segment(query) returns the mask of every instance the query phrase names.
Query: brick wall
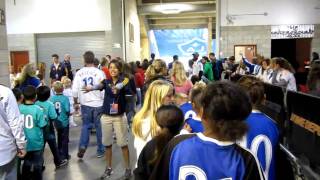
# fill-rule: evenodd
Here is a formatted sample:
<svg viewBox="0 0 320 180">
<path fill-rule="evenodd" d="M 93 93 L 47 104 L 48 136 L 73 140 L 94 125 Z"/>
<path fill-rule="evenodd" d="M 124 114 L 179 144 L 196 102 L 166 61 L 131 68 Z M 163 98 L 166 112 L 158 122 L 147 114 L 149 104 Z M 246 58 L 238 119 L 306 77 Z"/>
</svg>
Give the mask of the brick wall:
<svg viewBox="0 0 320 180">
<path fill-rule="evenodd" d="M 318 25 L 315 25 L 315 35 L 312 41 L 311 48 L 312 46 L 312 52 L 315 52 L 313 51 L 320 53 L 320 24 L 316 24 Z"/>
<path fill-rule="evenodd" d="M 6 26 L 4 25 L 0 25 L 0 83 L 5 85 L 9 85 L 9 75 L 8 77 L 9 71 L 9 56 L 8 52 L 7 39 Z M 0 9 L 5 9 L 5 1 L 0 1 Z"/>
<path fill-rule="evenodd" d="M 36 62 L 37 58 L 36 47 L 36 42 L 35 35 L 33 34 L 8 34 L 8 50 L 11 51 L 29 51 L 29 62 Z"/>
</svg>

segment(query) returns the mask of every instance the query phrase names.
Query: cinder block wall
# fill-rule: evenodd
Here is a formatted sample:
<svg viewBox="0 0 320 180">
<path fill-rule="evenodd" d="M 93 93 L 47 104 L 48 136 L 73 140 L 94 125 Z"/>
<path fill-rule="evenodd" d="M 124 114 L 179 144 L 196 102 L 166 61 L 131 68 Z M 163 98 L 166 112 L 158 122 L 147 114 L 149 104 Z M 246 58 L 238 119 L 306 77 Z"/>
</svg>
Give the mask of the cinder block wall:
<svg viewBox="0 0 320 180">
<path fill-rule="evenodd" d="M 234 46 L 237 45 L 257 45 L 257 53 L 258 53 L 265 56 L 266 57 L 270 57 L 271 53 L 271 26 L 224 26 L 222 27 L 221 28 L 221 45 L 222 57 L 226 57 L 229 56 L 234 55 Z"/>
<path fill-rule="evenodd" d="M 29 58 L 30 62 L 36 62 L 37 60 L 36 41 L 35 34 L 8 34 L 8 50 L 11 51 L 29 51 Z"/>
<path fill-rule="evenodd" d="M 9 86 L 9 56 L 8 52 L 7 39 L 6 26 L 4 25 L 0 25 L 0 83 Z M 0 9 L 5 9 L 5 1 L 0 1 Z"/>
</svg>

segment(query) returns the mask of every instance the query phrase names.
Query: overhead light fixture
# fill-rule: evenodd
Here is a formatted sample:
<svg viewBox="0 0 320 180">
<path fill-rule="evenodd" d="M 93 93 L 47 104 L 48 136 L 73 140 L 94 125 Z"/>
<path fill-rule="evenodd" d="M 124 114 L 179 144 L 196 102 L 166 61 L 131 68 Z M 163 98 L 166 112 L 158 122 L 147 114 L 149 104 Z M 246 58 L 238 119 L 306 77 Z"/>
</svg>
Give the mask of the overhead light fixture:
<svg viewBox="0 0 320 180">
<path fill-rule="evenodd" d="M 161 2 L 161 4 L 156 6 L 155 9 L 157 11 L 164 14 L 178 14 L 184 11 L 189 11 L 193 9 L 192 5 L 188 4 L 182 4 L 172 3 L 168 3 L 162 4 Z"/>
</svg>

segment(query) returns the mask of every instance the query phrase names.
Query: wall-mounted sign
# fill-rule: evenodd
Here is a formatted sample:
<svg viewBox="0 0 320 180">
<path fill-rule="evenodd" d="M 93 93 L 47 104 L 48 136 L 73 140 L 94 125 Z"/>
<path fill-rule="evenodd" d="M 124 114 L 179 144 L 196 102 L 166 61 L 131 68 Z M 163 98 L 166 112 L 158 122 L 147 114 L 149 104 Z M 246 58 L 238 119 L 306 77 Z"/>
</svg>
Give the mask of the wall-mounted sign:
<svg viewBox="0 0 320 180">
<path fill-rule="evenodd" d="M 271 39 L 285 39 L 302 38 L 310 38 L 314 37 L 314 25 L 274 25 L 276 26 L 271 26 Z"/>
</svg>

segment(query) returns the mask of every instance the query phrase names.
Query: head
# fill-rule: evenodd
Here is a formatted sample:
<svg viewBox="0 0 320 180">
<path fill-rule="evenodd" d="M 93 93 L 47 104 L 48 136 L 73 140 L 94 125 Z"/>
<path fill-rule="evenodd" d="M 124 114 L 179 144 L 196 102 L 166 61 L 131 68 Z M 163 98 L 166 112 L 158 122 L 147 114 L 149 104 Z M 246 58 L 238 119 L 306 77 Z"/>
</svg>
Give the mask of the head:
<svg viewBox="0 0 320 180">
<path fill-rule="evenodd" d="M 23 91 L 24 100 L 26 101 L 30 101 L 34 102 L 36 99 L 37 98 L 36 89 L 34 86 L 28 85 Z"/>
<path fill-rule="evenodd" d="M 310 91 L 319 91 L 320 89 L 320 64 L 318 63 L 314 63 L 311 67 L 311 68 L 308 75 L 307 81 L 307 85 Z"/>
<path fill-rule="evenodd" d="M 70 61 L 71 57 L 71 55 L 69 54 L 65 54 L 64 56 L 64 60 L 69 61 Z"/>
<path fill-rule="evenodd" d="M 70 88 L 71 88 L 72 84 L 72 81 L 67 77 L 65 78 L 61 78 L 61 82 L 62 82 L 65 89 Z"/>
<path fill-rule="evenodd" d="M 19 78 L 18 80 L 17 78 L 18 83 L 21 84 L 29 77 L 36 77 L 36 65 L 33 63 L 28 63 L 30 64 L 26 64 L 22 69 L 21 74 Z"/>
<path fill-rule="evenodd" d="M 83 57 L 85 65 L 94 65 L 95 56 L 93 52 L 91 51 L 86 51 L 83 55 Z"/>
<path fill-rule="evenodd" d="M 235 62 L 235 57 L 234 56 L 230 56 L 228 59 L 228 63 L 230 64 L 234 64 Z"/>
<path fill-rule="evenodd" d="M 109 69 L 111 77 L 115 78 L 119 77 L 119 76 L 122 72 L 122 63 L 119 61 L 114 59 L 110 61 L 108 69 Z"/>
<path fill-rule="evenodd" d="M 293 70 L 293 69 L 290 63 L 285 59 L 281 57 L 279 58 L 280 57 L 276 57 L 275 60 L 275 70 L 284 69 L 285 69 L 292 72 Z"/>
<path fill-rule="evenodd" d="M 50 98 L 50 94 L 51 90 L 50 89 L 48 86 L 41 86 L 37 88 L 37 99 L 42 102 L 46 101 Z"/>
<path fill-rule="evenodd" d="M 149 65 L 149 63 L 147 59 L 144 59 L 142 63 L 141 68 L 146 71 L 148 69 Z"/>
<path fill-rule="evenodd" d="M 157 131 L 159 127 L 155 119 L 155 114 L 159 107 L 163 105 L 167 105 L 173 103 L 174 99 L 174 89 L 172 85 L 167 81 L 161 80 L 157 80 L 153 82 L 152 82 L 147 90 L 142 108 L 140 110 L 135 116 L 133 120 L 133 131 L 134 135 L 139 137 L 142 138 L 147 138 L 142 136 L 142 122 L 144 118 L 150 117 L 151 121 L 151 134 L 153 138 L 157 133 Z"/>
<path fill-rule="evenodd" d="M 101 64 L 100 62 L 101 66 L 102 67 L 108 66 L 109 62 L 107 58 L 106 57 L 102 57 L 101 60 Z"/>
<path fill-rule="evenodd" d="M 134 62 L 136 63 L 137 68 L 141 68 L 141 62 L 139 61 Z"/>
<path fill-rule="evenodd" d="M 129 63 L 131 70 L 132 74 L 135 74 L 137 71 L 138 67 L 136 63 L 132 61 L 132 62 Z"/>
<path fill-rule="evenodd" d="M 316 52 L 312 52 L 312 61 L 315 60 L 319 60 L 319 54 Z"/>
<path fill-rule="evenodd" d="M 190 100 L 192 104 L 192 106 L 196 113 L 199 113 L 201 109 L 202 106 L 201 105 L 202 96 L 201 96 L 203 91 L 205 90 L 206 86 L 206 84 L 202 82 L 197 82 L 193 87 L 190 93 Z"/>
<path fill-rule="evenodd" d="M 265 70 L 269 68 L 270 64 L 270 59 L 268 58 L 264 59 L 262 61 L 262 68 Z"/>
<path fill-rule="evenodd" d="M 174 55 L 173 57 L 173 61 L 178 61 L 178 55 Z"/>
<path fill-rule="evenodd" d="M 124 76 L 130 78 L 128 79 L 134 78 L 134 76 L 132 72 L 132 69 L 129 63 L 124 63 L 123 65 L 122 72 Z"/>
<path fill-rule="evenodd" d="M 189 98 L 187 97 L 189 96 L 183 93 L 176 93 L 175 96 L 175 104 L 179 106 L 188 102 Z"/>
<path fill-rule="evenodd" d="M 204 63 L 209 62 L 209 60 L 207 56 L 203 56 L 201 60 L 202 64 L 206 64 Z"/>
<path fill-rule="evenodd" d="M 107 60 L 110 61 L 111 61 L 111 55 L 106 55 Z"/>
<path fill-rule="evenodd" d="M 12 90 L 12 91 L 18 103 L 22 103 L 23 101 L 23 96 L 22 92 L 19 88 L 15 88 L 13 89 Z"/>
<path fill-rule="evenodd" d="M 93 63 L 96 68 L 98 68 L 100 63 L 99 59 L 95 58 L 94 59 L 94 63 Z"/>
<path fill-rule="evenodd" d="M 157 60 L 154 60 L 152 64 L 150 65 L 146 71 L 146 80 L 149 80 L 155 77 L 160 76 L 166 76 L 167 74 L 167 69 L 166 64 L 163 60 L 159 59 L 155 59 Z"/>
<path fill-rule="evenodd" d="M 216 61 L 215 53 L 211 52 L 210 54 L 209 52 L 209 59 L 212 61 Z"/>
<path fill-rule="evenodd" d="M 193 60 L 198 60 L 199 56 L 199 53 L 197 52 L 195 52 L 191 55 L 193 55 Z"/>
<path fill-rule="evenodd" d="M 265 101 L 265 97 L 264 86 L 263 82 L 257 78 L 253 76 L 244 76 L 238 80 L 238 82 L 239 86 L 243 88 L 246 93 L 247 91 L 247 93 L 250 98 L 252 106 L 255 109 L 260 109 L 262 105 L 263 105 Z"/>
<path fill-rule="evenodd" d="M 186 72 L 184 68 L 184 66 L 180 61 L 176 61 L 173 63 L 173 67 L 171 73 L 171 77 L 176 80 L 174 80 L 175 85 L 180 86 L 181 86 L 185 83 L 187 79 Z"/>
<path fill-rule="evenodd" d="M 64 89 L 63 84 L 61 81 L 57 81 L 53 83 L 53 87 L 56 94 L 62 94 Z"/>
<path fill-rule="evenodd" d="M 235 141 L 241 139 L 247 131 L 247 127 L 244 121 L 251 112 L 251 106 L 250 99 L 243 89 L 237 85 L 226 81 L 221 81 L 223 82 L 210 83 L 202 93 L 201 104 L 201 109 L 199 114 L 202 120 L 204 126 L 205 132 L 214 134 L 217 139 L 223 141 Z"/>
<path fill-rule="evenodd" d="M 151 53 L 151 59 L 155 59 L 155 54 L 153 53 Z"/>
<path fill-rule="evenodd" d="M 53 54 L 52 57 L 53 63 L 58 64 L 59 62 L 59 56 L 57 54 Z"/>
<path fill-rule="evenodd" d="M 191 77 L 191 81 L 193 85 L 200 81 L 200 79 L 198 75 L 192 75 Z"/>
</svg>

